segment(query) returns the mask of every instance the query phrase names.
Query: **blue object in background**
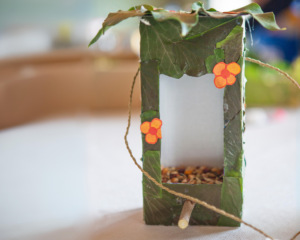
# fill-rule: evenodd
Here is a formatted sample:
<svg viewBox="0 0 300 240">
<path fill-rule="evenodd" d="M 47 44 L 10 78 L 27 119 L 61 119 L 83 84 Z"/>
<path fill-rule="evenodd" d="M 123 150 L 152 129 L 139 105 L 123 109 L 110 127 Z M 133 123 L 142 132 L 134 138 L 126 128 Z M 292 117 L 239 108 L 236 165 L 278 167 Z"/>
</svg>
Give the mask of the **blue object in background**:
<svg viewBox="0 0 300 240">
<path fill-rule="evenodd" d="M 254 26 L 254 31 L 252 31 L 254 44 L 254 52 L 260 55 L 262 59 L 273 60 L 277 58 L 281 58 L 286 61 L 290 63 L 294 61 L 299 54 L 299 44 L 300 40 L 299 33 L 295 32 L 295 35 L 287 35 L 284 30 L 276 33 L 265 29 L 255 21 Z M 264 13 L 265 12 L 273 11 L 275 15 L 280 15 L 280 13 L 288 8 L 291 14 L 298 18 L 300 17 L 300 0 L 290 1 L 281 1 L 279 5 L 277 0 L 273 0 L 268 3 L 263 9 Z"/>
<path fill-rule="evenodd" d="M 286 36 L 282 34 L 275 35 L 271 33 L 267 30 L 262 27 L 258 27 L 253 33 L 253 39 L 259 39 L 258 45 L 256 51 L 263 55 L 264 55 L 264 51 L 261 47 L 261 45 L 266 46 L 269 51 L 272 48 L 276 49 L 277 53 L 280 53 L 278 57 L 282 57 L 285 61 L 292 62 L 298 56 L 299 52 L 298 53 L 300 39 L 296 37 L 296 35 L 292 38 L 288 36 Z"/>
</svg>

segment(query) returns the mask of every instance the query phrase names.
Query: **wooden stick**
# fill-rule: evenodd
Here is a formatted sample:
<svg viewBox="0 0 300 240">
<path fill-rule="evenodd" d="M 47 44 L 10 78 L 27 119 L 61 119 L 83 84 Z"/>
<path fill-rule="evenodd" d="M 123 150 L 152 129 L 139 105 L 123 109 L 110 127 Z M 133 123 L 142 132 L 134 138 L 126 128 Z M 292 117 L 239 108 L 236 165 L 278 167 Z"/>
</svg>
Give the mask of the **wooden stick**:
<svg viewBox="0 0 300 240">
<path fill-rule="evenodd" d="M 178 222 L 178 226 L 182 229 L 185 229 L 189 224 L 190 217 L 195 205 L 195 202 L 189 201 L 191 200 L 186 200 L 183 206 L 180 217 Z"/>
</svg>

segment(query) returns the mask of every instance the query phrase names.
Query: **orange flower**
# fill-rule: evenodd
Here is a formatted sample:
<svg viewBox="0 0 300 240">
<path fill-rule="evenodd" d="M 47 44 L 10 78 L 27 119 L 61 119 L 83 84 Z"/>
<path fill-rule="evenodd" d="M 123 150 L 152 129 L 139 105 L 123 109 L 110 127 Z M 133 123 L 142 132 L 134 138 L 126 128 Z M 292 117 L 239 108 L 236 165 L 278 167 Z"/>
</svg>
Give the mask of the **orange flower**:
<svg viewBox="0 0 300 240">
<path fill-rule="evenodd" d="M 145 141 L 149 144 L 154 144 L 158 141 L 157 140 L 162 138 L 161 134 L 161 130 L 162 122 L 160 119 L 156 118 L 154 118 L 151 122 L 151 123 L 147 121 L 143 122 L 140 127 L 142 133 L 146 134 L 145 139 Z"/>
<path fill-rule="evenodd" d="M 215 75 L 214 83 L 217 88 L 223 88 L 227 85 L 232 85 L 234 84 L 236 80 L 235 76 L 240 73 L 241 69 L 238 63 L 232 62 L 228 64 L 227 64 L 223 62 L 220 62 L 216 64 L 213 69 L 213 72 Z"/>
</svg>

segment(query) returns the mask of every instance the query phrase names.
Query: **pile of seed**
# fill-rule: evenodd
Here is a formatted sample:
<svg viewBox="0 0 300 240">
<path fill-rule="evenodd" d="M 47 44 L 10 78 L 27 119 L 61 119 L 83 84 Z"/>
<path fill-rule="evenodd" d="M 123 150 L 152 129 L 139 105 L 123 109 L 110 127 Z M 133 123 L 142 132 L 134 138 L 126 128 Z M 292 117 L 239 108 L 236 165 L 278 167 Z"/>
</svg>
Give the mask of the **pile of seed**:
<svg viewBox="0 0 300 240">
<path fill-rule="evenodd" d="M 212 168 L 204 166 L 200 167 L 187 167 L 182 166 L 178 167 L 162 167 L 161 173 L 162 177 L 162 182 L 165 183 L 176 183 L 197 184 L 219 184 L 223 182 L 223 169 L 221 168 Z"/>
</svg>

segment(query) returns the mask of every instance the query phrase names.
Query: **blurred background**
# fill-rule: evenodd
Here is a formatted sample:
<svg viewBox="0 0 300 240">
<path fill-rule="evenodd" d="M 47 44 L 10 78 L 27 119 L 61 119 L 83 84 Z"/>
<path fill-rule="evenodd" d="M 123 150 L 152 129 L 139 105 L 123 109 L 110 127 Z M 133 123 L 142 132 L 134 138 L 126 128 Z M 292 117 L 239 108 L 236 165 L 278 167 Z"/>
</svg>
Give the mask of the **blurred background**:
<svg viewBox="0 0 300 240">
<path fill-rule="evenodd" d="M 86 48 L 89 42 L 97 32 L 108 13 L 143 3 L 139 1 L 94 1 L 66 0 L 62 1 L 12 0 L 1 0 L 0 13 L 0 88 L 1 94 L 0 109 L 1 115 L 0 128 L 4 128 L 62 112 L 73 112 L 78 110 L 93 111 L 99 111 L 103 109 L 122 108 L 127 106 L 127 92 L 123 90 L 130 82 L 138 64 L 139 40 L 138 26 L 139 22 L 136 18 L 129 19 L 112 28 L 91 48 Z M 259 0 L 258 2 L 266 12 L 271 11 L 275 13 L 279 26 L 286 27 L 286 31 L 271 32 L 264 29 L 256 22 L 251 19 L 246 24 L 248 34 L 247 43 L 248 51 L 247 55 L 267 62 L 287 72 L 300 82 L 299 33 L 300 4 L 299 0 L 289 0 L 285 1 L 277 0 Z M 269 106 L 287 106 L 292 107 L 299 106 L 300 100 L 297 89 L 276 72 L 247 62 L 246 75 L 248 80 L 246 94 L 248 107 Z M 183 9 L 189 11 L 192 2 L 182 0 L 172 1 L 164 0 L 160 1 L 150 0 L 149 4 L 175 10 Z M 233 9 L 246 5 L 250 0 L 223 2 L 217 0 L 205 1 L 205 6 L 214 7 L 221 11 Z M 134 99 L 134 107 L 139 107 L 139 97 L 136 91 Z"/>
<path fill-rule="evenodd" d="M 124 173 L 121 167 L 130 164 L 122 138 L 126 125 L 126 115 L 129 90 L 132 79 L 138 67 L 139 55 L 139 20 L 135 18 L 129 19 L 112 28 L 92 47 L 87 48 L 88 43 L 98 31 L 109 12 L 114 12 L 145 3 L 170 10 L 189 10 L 194 1 L 182 0 L 129 0 L 125 1 L 117 0 L 0 0 L 0 170 L 0 239 L 40 239 L 39 233 L 50 232 L 44 239 L 61 239 L 57 236 L 52 235 L 51 231 L 58 228 L 64 239 L 86 239 L 90 229 L 84 225 L 96 215 L 99 217 L 111 212 L 132 209 L 134 198 L 122 195 L 122 201 L 116 202 L 114 210 L 108 203 L 117 201 L 105 195 L 113 191 L 112 187 L 103 186 L 103 182 L 116 181 L 112 173 L 132 180 L 124 180 L 126 184 L 133 184 L 139 179 L 137 187 L 128 191 L 134 196 L 141 194 L 140 173 L 133 167 Z M 279 27 L 287 27 L 286 31 L 271 32 L 263 28 L 251 18 L 246 22 L 247 38 L 247 55 L 271 64 L 285 71 L 300 83 L 300 0 L 255 0 L 265 12 L 274 11 Z M 296 111 L 300 105 L 300 91 L 284 77 L 272 70 L 250 63 L 246 63 L 246 99 L 248 110 L 248 123 L 263 126 L 271 122 L 292 121 L 296 120 Z M 221 0 L 202 0 L 207 8 L 213 7 L 220 11 L 228 11 L 249 4 L 250 0 L 225 1 Z M 140 96 L 137 84 L 133 99 L 134 116 L 133 125 L 139 126 Z M 141 155 L 141 146 L 138 129 L 131 132 L 138 137 L 132 137 L 133 148 L 137 156 Z M 120 163 L 119 155 L 115 155 L 114 145 L 122 146 L 118 154 L 125 154 L 124 163 Z M 119 164 L 119 170 L 110 170 L 113 163 Z M 142 207 L 142 199 L 139 195 L 140 202 L 135 203 L 137 207 Z M 80 222 L 82 227 L 73 229 Z M 111 157 L 110 163 L 104 162 Z"/>
</svg>

